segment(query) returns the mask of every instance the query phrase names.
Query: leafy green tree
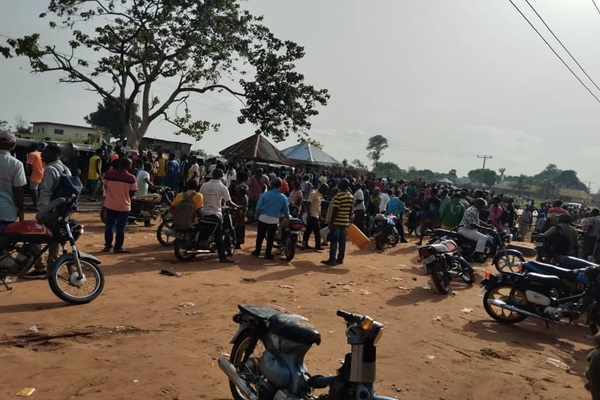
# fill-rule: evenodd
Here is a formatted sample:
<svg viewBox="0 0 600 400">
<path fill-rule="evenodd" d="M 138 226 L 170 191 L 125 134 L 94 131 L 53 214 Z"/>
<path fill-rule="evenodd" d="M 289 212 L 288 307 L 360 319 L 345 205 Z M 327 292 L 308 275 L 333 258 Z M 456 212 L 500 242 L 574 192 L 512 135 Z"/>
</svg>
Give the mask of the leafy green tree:
<svg viewBox="0 0 600 400">
<path fill-rule="evenodd" d="M 320 142 L 315 139 L 305 136 L 301 136 L 299 137 L 298 138 L 298 142 L 301 143 L 306 143 L 318 148 L 322 150 L 323 146 Z"/>
<path fill-rule="evenodd" d="M 561 170 L 558 174 L 553 180 L 557 186 L 564 188 L 580 190 L 587 192 L 589 191 L 588 187 L 582 182 L 581 182 L 577 176 L 577 172 L 573 170 Z"/>
<path fill-rule="evenodd" d="M 498 183 L 502 183 L 503 181 L 504 176 L 506 169 L 507 168 L 501 168 L 498 170 L 500 174 L 498 178 Z"/>
<path fill-rule="evenodd" d="M 451 181 L 456 183 L 459 178 L 458 178 L 456 169 L 452 169 L 448 172 L 447 177 L 447 178 L 451 180 Z"/>
<path fill-rule="evenodd" d="M 127 124 L 122 120 L 123 116 L 121 112 L 118 104 L 109 99 L 105 98 L 102 102 L 97 104 L 97 110 L 84 117 L 84 121 L 95 128 L 104 132 L 108 139 L 112 138 L 125 141 L 126 137 L 125 127 Z M 131 117 L 133 120 L 128 123 L 135 129 L 141 124 L 141 119 L 137 114 L 137 105 L 133 103 Z"/>
<path fill-rule="evenodd" d="M 367 171 L 370 169 L 361 161 L 362 160 L 356 159 L 352 161 L 352 166 L 358 169 L 359 169 Z"/>
<path fill-rule="evenodd" d="M 47 12 L 39 16 L 50 19 L 50 28 L 71 31 L 73 36 L 68 43 L 70 50 L 67 54 L 59 52 L 60 44 L 42 45 L 38 33 L 7 40 L 8 46 L 0 46 L 0 53 L 6 57 L 23 56 L 28 58 L 32 70 L 37 73 L 58 72 L 62 74 L 60 82 L 82 84 L 106 99 L 118 104 L 129 146 L 136 149 L 153 121 L 162 118 L 174 125 L 178 134 L 188 134 L 199 140 L 207 130 L 219 128 L 217 124 L 193 118 L 188 103 L 190 96 L 218 92 L 225 92 L 241 100 L 239 123 L 254 123 L 258 131 L 280 142 L 292 134 L 306 136 L 311 126 L 309 118 L 318 114 L 317 105 L 326 105 L 329 95 L 326 89 L 317 89 L 304 82 L 304 76 L 296 71 L 296 63 L 305 56 L 304 48 L 294 42 L 280 40 L 261 23 L 262 17 L 256 17 L 240 7 L 241 0 L 50 0 Z M 156 83 L 171 86 L 169 93 L 160 99 L 156 94 Z M 93 59 L 80 59 L 79 48 L 91 49 L 97 57 Z M 139 101 L 140 124 L 136 127 L 132 124 L 137 97 Z"/>
<path fill-rule="evenodd" d="M 392 162 L 379 162 L 374 166 L 373 172 L 377 175 L 383 177 L 389 177 L 393 179 L 398 179 L 402 178 L 402 172 L 398 165 Z"/>
<path fill-rule="evenodd" d="M 468 176 L 471 181 L 474 182 L 482 183 L 489 187 L 493 186 L 497 180 L 497 175 L 495 171 L 485 168 L 487 169 L 478 169 L 472 170 L 468 172 Z"/>
<path fill-rule="evenodd" d="M 347 159 L 343 159 L 342 162 L 341 161 L 343 167 L 346 168 L 347 168 L 349 164 Z"/>
<path fill-rule="evenodd" d="M 514 187 L 517 191 L 518 194 L 520 194 L 525 190 L 528 188 L 528 181 L 527 177 L 523 174 L 520 174 L 514 182 Z"/>
<path fill-rule="evenodd" d="M 542 181 L 536 193 L 545 200 L 557 197 L 559 193 L 559 189 L 557 184 L 551 179 L 547 179 Z"/>
<path fill-rule="evenodd" d="M 368 152 L 367 156 L 373 163 L 373 167 L 375 168 L 382 156 L 385 149 L 389 147 L 388 139 L 381 135 L 376 135 L 369 138 L 366 150 L 370 152 Z"/>
</svg>

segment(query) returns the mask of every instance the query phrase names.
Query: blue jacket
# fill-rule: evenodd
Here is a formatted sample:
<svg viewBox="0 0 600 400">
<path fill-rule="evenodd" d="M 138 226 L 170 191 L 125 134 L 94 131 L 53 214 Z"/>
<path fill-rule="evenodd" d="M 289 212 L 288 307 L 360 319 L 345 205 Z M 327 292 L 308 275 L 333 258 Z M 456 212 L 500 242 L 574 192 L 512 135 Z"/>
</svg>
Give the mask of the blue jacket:
<svg viewBox="0 0 600 400">
<path fill-rule="evenodd" d="M 398 218 L 400 218 L 405 209 L 405 205 L 404 202 L 397 197 L 393 197 L 390 201 L 387 206 L 387 213 L 390 214 L 394 215 Z"/>
<path fill-rule="evenodd" d="M 287 197 L 280 193 L 279 188 L 272 188 L 261 195 L 258 201 L 255 213 L 255 218 L 258 218 L 262 214 L 273 217 L 280 217 L 283 215 L 290 218 Z"/>
</svg>

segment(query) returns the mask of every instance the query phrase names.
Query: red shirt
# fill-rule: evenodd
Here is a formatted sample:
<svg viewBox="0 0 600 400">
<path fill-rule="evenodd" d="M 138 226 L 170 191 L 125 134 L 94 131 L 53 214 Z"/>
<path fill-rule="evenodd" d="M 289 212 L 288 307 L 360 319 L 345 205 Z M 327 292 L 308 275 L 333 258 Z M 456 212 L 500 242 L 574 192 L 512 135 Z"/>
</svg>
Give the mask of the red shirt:
<svg viewBox="0 0 600 400">
<path fill-rule="evenodd" d="M 111 210 L 120 212 L 131 211 L 131 203 L 130 192 L 137 190 L 136 177 L 127 171 L 116 169 L 107 171 L 104 178 L 105 182 L 105 190 L 104 207 Z"/>
</svg>

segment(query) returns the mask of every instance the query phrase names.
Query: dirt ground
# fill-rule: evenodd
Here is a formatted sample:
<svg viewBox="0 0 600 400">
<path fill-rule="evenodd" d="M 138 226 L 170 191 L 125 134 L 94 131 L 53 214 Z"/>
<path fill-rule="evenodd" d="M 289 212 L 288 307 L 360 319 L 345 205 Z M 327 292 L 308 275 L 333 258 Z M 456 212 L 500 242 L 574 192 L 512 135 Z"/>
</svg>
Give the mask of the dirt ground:
<svg viewBox="0 0 600 400">
<path fill-rule="evenodd" d="M 582 376 L 591 339 L 588 327 L 553 324 L 549 329 L 539 321 L 527 320 L 515 326 L 503 326 L 491 321 L 483 309 L 479 284 L 470 287 L 455 281 L 455 295 L 442 296 L 427 287 L 428 280 L 418 262 L 415 241 L 379 253 L 372 249 L 362 251 L 350 244 L 344 265 L 329 268 L 319 263 L 327 255 L 301 250 L 293 261 L 257 259 L 249 254 L 254 243 L 254 227 L 250 225 L 246 248 L 237 254 L 238 265 L 220 265 L 212 255 L 187 263 L 176 262 L 172 249 L 158 245 L 154 228 L 130 227 L 125 244 L 134 254 L 118 255 L 101 253 L 104 230 L 95 213 L 76 216 L 87 226 L 78 247 L 100 258 L 107 282 L 103 294 L 89 305 L 68 306 L 53 295 L 45 281 L 18 281 L 10 292 L 0 288 L 0 311 L 3 329 L 0 338 L 0 399 L 13 398 L 22 387 L 36 387 L 33 399 L 231 399 L 227 379 L 217 366 L 217 358 L 231 350 L 230 342 L 237 327 L 231 318 L 240 303 L 274 306 L 309 317 L 322 334 L 323 342 L 309 351 L 306 362 L 311 374 L 332 374 L 349 348 L 345 341 L 343 321 L 334 315 L 338 308 L 367 314 L 386 324 L 385 333 L 378 349 L 377 393 L 401 399 L 589 399 Z M 547 357 L 561 360 L 570 366 L 569 372 L 547 363 Z M 183 273 L 181 277 L 159 275 L 161 268 Z M 478 282 L 482 278 L 483 268 L 478 269 Z M 35 324 L 39 332 L 30 331 Z"/>
</svg>

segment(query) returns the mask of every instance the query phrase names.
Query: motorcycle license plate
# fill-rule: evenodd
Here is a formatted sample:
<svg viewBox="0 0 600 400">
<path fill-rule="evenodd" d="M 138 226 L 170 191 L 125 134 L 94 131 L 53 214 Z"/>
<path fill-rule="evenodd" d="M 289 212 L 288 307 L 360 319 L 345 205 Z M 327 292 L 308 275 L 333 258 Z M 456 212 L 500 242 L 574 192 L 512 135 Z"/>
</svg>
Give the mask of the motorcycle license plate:
<svg viewBox="0 0 600 400">
<path fill-rule="evenodd" d="M 431 255 L 421 260 L 422 264 L 426 266 L 427 265 L 431 263 L 435 260 L 435 256 L 433 255 Z"/>
</svg>

